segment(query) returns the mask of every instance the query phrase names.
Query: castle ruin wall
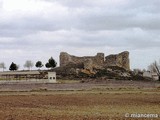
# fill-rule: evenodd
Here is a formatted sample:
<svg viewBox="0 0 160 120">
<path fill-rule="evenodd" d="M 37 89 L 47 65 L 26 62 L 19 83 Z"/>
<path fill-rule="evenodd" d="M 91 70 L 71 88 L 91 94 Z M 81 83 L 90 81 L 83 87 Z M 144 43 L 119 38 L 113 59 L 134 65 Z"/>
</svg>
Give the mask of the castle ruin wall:
<svg viewBox="0 0 160 120">
<path fill-rule="evenodd" d="M 105 66 L 116 66 L 121 67 L 127 70 L 130 70 L 129 56 L 129 52 L 127 51 L 117 54 L 113 55 L 110 55 L 105 57 L 104 54 L 105 53 L 97 53 L 97 55 L 95 56 L 89 56 L 79 57 L 71 55 L 65 52 L 61 52 L 60 55 L 60 67 L 62 67 L 68 65 L 69 63 L 76 64 L 82 64 L 84 65 L 84 69 L 87 69 L 92 71 L 94 68 L 99 69 L 103 68 Z"/>
<path fill-rule="evenodd" d="M 108 66 L 116 66 L 121 67 L 127 70 L 130 70 L 130 65 L 129 56 L 129 52 L 127 51 L 117 54 L 113 55 L 110 55 L 105 57 L 105 65 Z"/>
<path fill-rule="evenodd" d="M 94 68 L 98 68 L 102 67 L 102 66 L 104 63 L 104 54 L 102 53 L 97 53 L 97 55 L 95 56 L 91 56 L 79 57 L 71 55 L 69 55 L 69 54 L 65 52 L 61 52 L 60 55 L 60 67 L 66 66 L 66 65 L 70 63 L 77 64 L 82 64 L 83 62 L 84 66 L 84 69 L 90 69 L 90 70 Z"/>
</svg>

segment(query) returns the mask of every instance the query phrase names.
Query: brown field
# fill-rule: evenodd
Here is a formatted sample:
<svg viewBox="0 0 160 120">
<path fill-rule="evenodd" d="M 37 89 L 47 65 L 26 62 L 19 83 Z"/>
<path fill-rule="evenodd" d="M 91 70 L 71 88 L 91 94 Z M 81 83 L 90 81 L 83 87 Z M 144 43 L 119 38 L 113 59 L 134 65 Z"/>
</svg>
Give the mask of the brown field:
<svg viewBox="0 0 160 120">
<path fill-rule="evenodd" d="M 153 119 L 158 120 L 160 118 L 129 118 L 131 117 L 126 118 L 125 115 L 127 113 L 132 114 L 132 113 L 155 114 L 160 114 L 160 86 L 154 86 L 150 87 L 151 83 L 148 83 L 149 88 L 137 87 L 133 87 L 125 85 L 118 87 L 112 84 L 112 87 L 107 85 L 95 85 L 91 87 L 91 89 L 78 89 L 66 90 L 68 91 L 62 90 L 54 90 L 40 89 L 28 91 L 20 91 L 22 92 L 15 91 L 11 91 L 11 87 L 9 92 L 3 91 L 1 86 L 0 99 L 0 120 L 149 120 Z"/>
</svg>

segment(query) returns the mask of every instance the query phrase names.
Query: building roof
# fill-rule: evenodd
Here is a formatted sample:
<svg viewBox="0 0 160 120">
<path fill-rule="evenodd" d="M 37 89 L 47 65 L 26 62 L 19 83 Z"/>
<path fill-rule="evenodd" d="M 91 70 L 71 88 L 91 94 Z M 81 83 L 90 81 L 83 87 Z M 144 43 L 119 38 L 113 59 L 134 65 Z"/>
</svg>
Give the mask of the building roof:
<svg viewBox="0 0 160 120">
<path fill-rule="evenodd" d="M 0 72 L 0 75 L 39 75 L 41 73 L 38 71 L 8 71 L 4 72 Z"/>
</svg>

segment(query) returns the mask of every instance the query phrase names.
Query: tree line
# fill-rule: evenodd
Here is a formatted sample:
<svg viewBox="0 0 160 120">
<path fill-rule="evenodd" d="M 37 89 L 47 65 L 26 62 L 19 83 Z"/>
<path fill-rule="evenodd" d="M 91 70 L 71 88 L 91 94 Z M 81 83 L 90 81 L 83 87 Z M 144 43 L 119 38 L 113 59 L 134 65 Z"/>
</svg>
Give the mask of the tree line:
<svg viewBox="0 0 160 120">
<path fill-rule="evenodd" d="M 37 67 L 39 69 L 44 66 L 49 69 L 50 67 L 52 69 L 56 67 L 57 66 L 57 62 L 52 58 L 54 57 L 51 57 L 46 64 L 44 64 L 40 61 L 37 61 L 35 65 L 35 67 Z M 34 64 L 31 60 L 27 60 L 24 65 L 25 68 L 28 68 L 28 70 L 32 70 L 31 69 L 34 65 Z M 19 65 L 15 64 L 17 63 L 12 62 L 9 68 L 10 71 L 15 71 L 19 69 Z M 1 63 L 0 64 L 0 68 L 4 69 L 3 70 L 3 72 L 5 68 L 6 69 L 5 63 L 3 62 Z"/>
</svg>

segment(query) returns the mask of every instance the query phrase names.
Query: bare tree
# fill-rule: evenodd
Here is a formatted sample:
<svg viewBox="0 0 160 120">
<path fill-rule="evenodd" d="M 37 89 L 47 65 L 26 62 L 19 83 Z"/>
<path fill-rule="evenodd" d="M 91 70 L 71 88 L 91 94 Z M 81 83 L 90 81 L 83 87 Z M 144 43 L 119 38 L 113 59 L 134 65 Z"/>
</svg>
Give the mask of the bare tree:
<svg viewBox="0 0 160 120">
<path fill-rule="evenodd" d="M 151 72 L 153 72 L 157 73 L 157 74 L 159 77 L 159 82 L 160 80 L 160 60 L 159 63 L 156 61 L 155 62 L 151 64 L 148 66 L 148 70 Z"/>
<path fill-rule="evenodd" d="M 1 63 L 0 64 L 0 68 L 4 69 L 3 70 L 3 72 L 5 68 L 6 69 L 5 63 L 3 62 Z"/>
<path fill-rule="evenodd" d="M 31 60 L 27 60 L 24 65 L 24 67 L 28 68 L 28 70 L 32 70 L 31 69 L 34 65 L 34 64 Z"/>
</svg>

